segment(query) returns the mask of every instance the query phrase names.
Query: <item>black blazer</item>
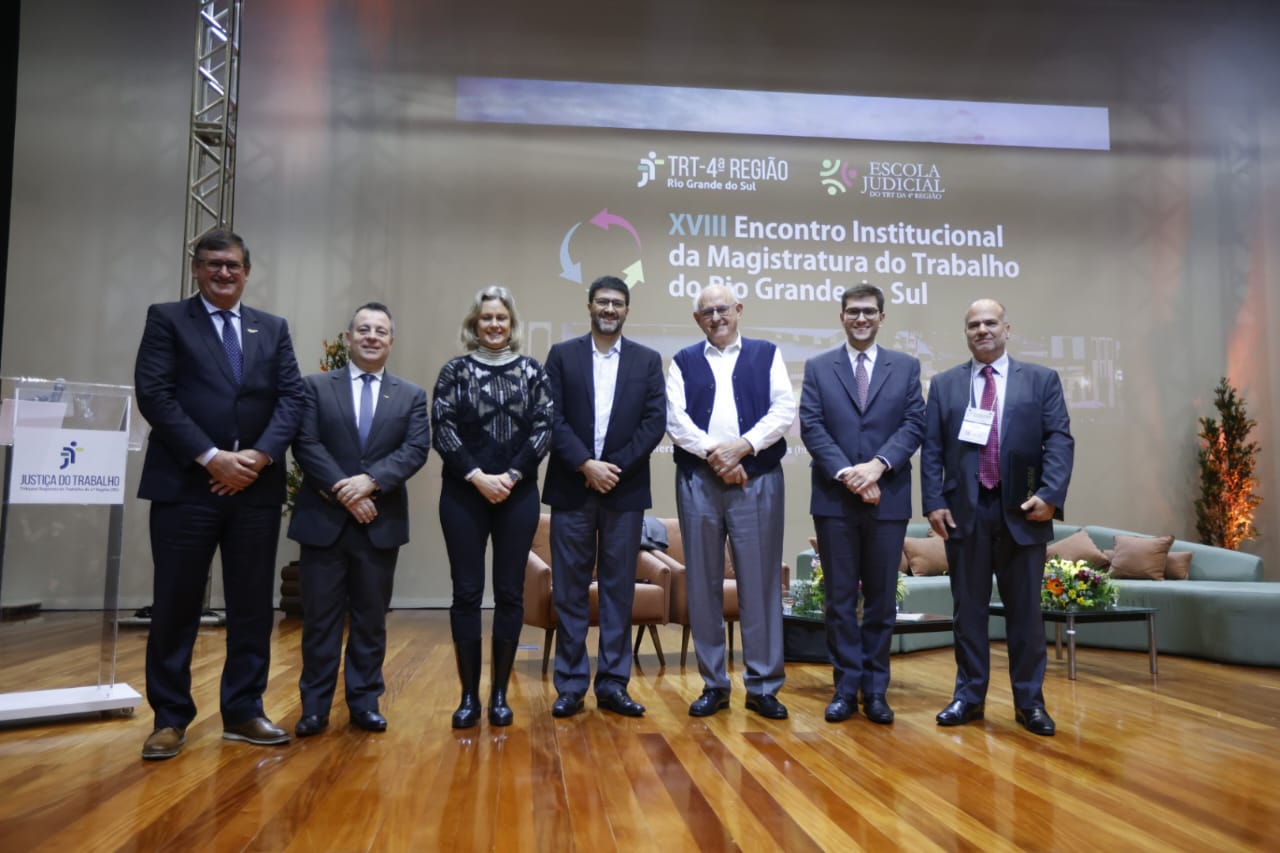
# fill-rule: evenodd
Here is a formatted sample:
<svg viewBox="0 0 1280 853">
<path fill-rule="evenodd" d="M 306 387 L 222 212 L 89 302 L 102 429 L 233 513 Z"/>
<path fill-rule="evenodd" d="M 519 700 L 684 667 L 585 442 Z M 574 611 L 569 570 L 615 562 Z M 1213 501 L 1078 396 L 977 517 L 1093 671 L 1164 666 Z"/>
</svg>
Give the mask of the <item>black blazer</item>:
<svg viewBox="0 0 1280 853">
<path fill-rule="evenodd" d="M 1026 484 L 1015 483 L 1015 470 L 1035 472 L 1038 479 L 1033 493 L 1056 508 L 1055 517 L 1062 518 L 1074 457 L 1074 445 L 1062 386 L 1058 373 L 1046 367 L 1010 358 L 1003 409 L 999 426 L 999 455 L 1006 524 L 1015 543 L 1026 546 L 1052 540 L 1053 521 L 1033 522 L 1012 505 L 1025 499 Z M 973 360 L 932 377 L 926 409 L 926 434 L 921 453 L 922 508 L 925 514 L 940 508 L 948 508 L 958 528 L 950 535 L 961 538 L 973 532 L 978 500 L 978 474 L 980 446 L 958 440 L 958 433 L 971 397 Z"/>
<path fill-rule="evenodd" d="M 304 391 L 285 319 L 241 305 L 243 381 L 235 384 L 221 341 L 198 295 L 184 301 L 150 305 L 134 371 L 137 406 L 152 427 L 137 496 L 154 501 L 200 503 L 233 500 L 255 505 L 280 504 L 285 498 L 284 454 L 295 433 L 302 413 Z M 232 497 L 211 494 L 208 474 L 195 458 L 211 447 L 229 450 L 257 449 L 273 459 L 253 484 Z"/>
<path fill-rule="evenodd" d="M 613 510 L 643 510 L 652 506 L 649 458 L 665 432 L 666 410 L 665 385 L 661 357 L 656 351 L 622 337 L 615 392 L 601 460 L 615 464 L 622 470 L 618 484 L 601 500 Z M 590 334 L 553 345 L 545 363 L 554 402 L 550 456 L 542 494 L 543 502 L 554 508 L 575 509 L 584 505 L 590 491 L 577 467 L 594 456 L 595 391 L 593 377 L 593 342 Z"/>
<path fill-rule="evenodd" d="M 330 492 L 334 482 L 364 472 L 377 481 L 380 491 L 375 498 L 378 515 L 366 528 L 370 541 L 377 548 L 395 548 L 409 541 L 409 509 L 405 482 L 425 464 L 430 446 L 428 404 L 425 389 L 385 371 L 366 449 L 361 453 L 355 419 L 350 372 L 345 368 L 306 377 L 307 398 L 300 428 L 292 449 L 305 475 L 289 523 L 288 537 L 303 544 L 322 547 L 334 544 L 351 514 Z"/>
</svg>

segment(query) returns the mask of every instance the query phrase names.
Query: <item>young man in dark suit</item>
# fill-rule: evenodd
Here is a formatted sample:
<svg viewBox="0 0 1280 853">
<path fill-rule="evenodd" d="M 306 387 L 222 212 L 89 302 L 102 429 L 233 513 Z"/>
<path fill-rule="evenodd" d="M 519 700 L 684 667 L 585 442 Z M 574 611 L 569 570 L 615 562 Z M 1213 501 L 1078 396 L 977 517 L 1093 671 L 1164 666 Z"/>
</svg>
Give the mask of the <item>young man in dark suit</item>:
<svg viewBox="0 0 1280 853">
<path fill-rule="evenodd" d="M 631 671 L 629 633 L 635 586 L 635 570 L 644 511 L 651 506 L 649 457 L 665 431 L 666 403 L 660 354 L 621 336 L 630 304 L 630 289 L 618 278 L 609 275 L 593 281 L 586 297 L 592 325 L 590 333 L 552 346 L 545 363 L 554 402 L 551 448 L 542 501 L 550 506 L 553 591 L 558 621 L 554 682 L 559 694 L 551 712 L 558 717 L 570 717 L 583 709 L 585 693 L 591 682 L 585 643 L 589 621 L 589 588 L 594 570 L 598 582 L 599 642 L 594 690 L 599 707 L 625 716 L 641 716 L 645 709 L 626 693 Z"/>
<path fill-rule="evenodd" d="M 848 340 L 835 350 L 810 358 L 806 364 L 799 410 L 802 439 L 812 458 L 811 512 L 814 519 L 827 592 L 826 624 L 834 671 L 834 695 L 824 714 L 828 722 L 844 721 L 857 712 L 859 691 L 867 719 L 880 724 L 892 723 L 893 713 L 885 698 L 890 675 L 890 649 L 896 614 L 896 579 L 908 520 L 911 515 L 911 457 L 920 446 L 924 427 L 924 404 L 920 382 L 920 364 L 916 358 L 878 346 L 875 339 L 885 316 L 883 292 L 865 282 L 842 294 L 841 322 Z M 861 624 L 857 615 L 860 592 L 864 600 Z"/>
<path fill-rule="evenodd" d="M 1061 518 L 1074 458 L 1074 446 L 1061 381 L 1052 369 L 1011 359 L 1005 352 L 1011 329 L 1003 305 L 989 298 L 973 302 L 965 316 L 965 334 L 973 359 L 933 377 L 926 408 L 926 434 L 921 456 L 921 484 L 924 510 L 934 531 L 945 540 L 954 610 L 957 674 L 953 700 L 937 717 L 938 725 L 953 726 L 983 718 L 990 671 L 988 621 L 993 571 L 1006 612 L 1008 657 L 1017 722 L 1035 735 L 1053 736 L 1056 725 L 1045 709 L 1042 686 L 1046 663 L 1046 644 L 1040 598 L 1047 544 L 1053 537 L 1053 518 Z"/>
<path fill-rule="evenodd" d="M 151 501 L 150 532 L 154 566 L 154 604 L 146 657 L 147 696 L 155 714 L 155 729 L 142 748 L 143 759 L 168 759 L 179 753 L 196 710 L 190 689 L 190 666 L 209 568 L 215 550 L 221 551 L 226 612 L 226 654 L 220 697 L 224 738 L 264 745 L 287 743 L 289 735 L 265 717 L 262 700 L 268 677 L 277 542 L 285 487 L 284 455 L 300 420 L 304 394 L 286 320 L 243 305 L 240 299 L 250 273 L 250 256 L 241 236 L 219 229 L 198 242 L 191 265 L 200 293 L 184 301 L 151 305 L 136 361 L 135 380 L 137 404 L 151 429 L 138 495 Z"/>
<path fill-rule="evenodd" d="M 337 680 L 345 616 L 351 616 L 344 673 L 346 702 L 352 725 L 367 731 L 384 731 L 388 724 L 377 703 L 385 688 L 381 671 L 386 649 L 386 612 L 390 605 L 399 547 L 410 540 L 406 481 L 424 465 L 430 448 L 428 400 L 425 390 L 384 370 L 394 342 L 394 322 L 386 305 L 370 301 L 356 310 L 344 335 L 350 358 L 346 368 L 307 376 L 307 402 L 293 452 L 304 473 L 287 534 L 301 544 L 300 574 L 304 616 L 301 679 L 302 716 L 294 731 L 300 738 L 317 734 L 327 727 Z"/>
</svg>

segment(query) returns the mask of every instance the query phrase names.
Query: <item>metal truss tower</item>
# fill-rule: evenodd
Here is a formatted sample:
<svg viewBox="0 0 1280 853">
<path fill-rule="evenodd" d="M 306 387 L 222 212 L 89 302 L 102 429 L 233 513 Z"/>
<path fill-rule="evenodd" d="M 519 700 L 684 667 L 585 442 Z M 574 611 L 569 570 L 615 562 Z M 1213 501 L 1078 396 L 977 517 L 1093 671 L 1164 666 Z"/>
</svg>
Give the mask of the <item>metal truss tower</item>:
<svg viewBox="0 0 1280 853">
<path fill-rule="evenodd" d="M 217 228 L 232 228 L 234 214 L 235 167 L 242 0 L 197 0 L 199 10 L 196 33 L 187 181 L 188 189 L 185 219 L 185 248 L 181 277 L 181 297 L 195 292 L 189 264 L 195 246 L 203 235 Z"/>
</svg>

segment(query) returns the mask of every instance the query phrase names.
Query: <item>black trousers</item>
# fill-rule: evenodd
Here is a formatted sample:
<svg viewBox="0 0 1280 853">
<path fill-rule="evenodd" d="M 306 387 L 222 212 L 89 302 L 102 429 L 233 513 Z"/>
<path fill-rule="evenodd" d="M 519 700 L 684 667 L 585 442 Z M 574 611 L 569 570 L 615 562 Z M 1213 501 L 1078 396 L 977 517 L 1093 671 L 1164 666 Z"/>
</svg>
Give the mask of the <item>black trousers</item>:
<svg viewBox="0 0 1280 853">
<path fill-rule="evenodd" d="M 281 515 L 279 505 L 247 506 L 230 499 L 210 504 L 151 503 L 150 534 L 154 566 L 154 603 L 146 656 L 147 698 L 155 713 L 155 726 L 185 728 L 194 718 L 197 710 L 191 695 L 191 663 L 209 569 L 215 551 L 221 551 L 223 587 L 226 601 L 226 655 L 220 689 L 221 712 L 225 725 L 235 725 L 263 714 L 262 696 L 268 681 L 271 633 L 274 623 L 273 591 L 276 573 L 276 554 Z"/>
<path fill-rule="evenodd" d="M 453 641 L 464 642 L 481 639 L 481 605 L 485 588 L 485 550 L 492 542 L 492 567 L 495 610 L 493 628 L 493 639 L 518 642 L 523 622 L 524 576 L 528 555 L 539 520 L 539 495 L 536 482 L 529 478 L 522 480 L 503 503 L 491 504 L 470 483 L 447 476 L 442 483 L 439 513 L 449 559 L 454 593 L 450 613 Z"/>
<path fill-rule="evenodd" d="M 300 564 L 301 590 L 304 614 L 302 645 L 303 667 L 299 685 L 304 715 L 328 716 L 333 701 L 341 656 L 344 620 L 349 613 L 350 623 L 346 646 L 344 677 L 346 702 L 351 711 L 378 711 L 378 699 L 385 691 L 382 670 L 386 649 L 386 613 L 390 605 L 398 548 L 382 549 L 372 546 L 364 526 L 348 520 L 337 542 L 329 547 L 302 546 Z"/>
</svg>

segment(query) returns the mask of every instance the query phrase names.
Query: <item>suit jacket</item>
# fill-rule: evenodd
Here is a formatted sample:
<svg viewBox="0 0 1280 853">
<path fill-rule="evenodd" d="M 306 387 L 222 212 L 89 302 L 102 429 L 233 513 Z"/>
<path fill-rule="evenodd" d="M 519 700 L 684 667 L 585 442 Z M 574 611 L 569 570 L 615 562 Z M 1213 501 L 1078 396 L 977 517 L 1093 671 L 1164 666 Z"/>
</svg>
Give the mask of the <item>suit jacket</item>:
<svg viewBox="0 0 1280 853">
<path fill-rule="evenodd" d="M 615 464 L 621 469 L 618 485 L 602 498 L 602 503 L 614 510 L 643 510 L 652 506 L 649 458 L 665 432 L 666 408 L 665 383 L 660 354 L 623 336 L 614 397 L 601 460 Z M 554 508 L 575 509 L 582 506 L 591 492 L 577 467 L 594 456 L 595 399 L 592 336 L 588 335 L 556 344 L 550 350 L 545 365 L 555 400 L 550 455 L 542 494 L 543 502 Z"/>
<path fill-rule="evenodd" d="M 881 455 L 892 467 L 879 480 L 881 495 L 877 510 L 879 519 L 902 520 L 911 518 L 911 457 L 919 447 L 924 433 L 925 406 L 921 390 L 919 361 L 911 356 L 879 347 L 870 383 L 866 410 L 858 409 L 856 383 L 847 348 L 843 345 L 806 361 L 799 409 L 802 439 L 811 456 L 812 481 L 810 511 L 813 516 L 842 516 L 849 501 L 864 502 L 834 478 L 838 471 Z"/>
<path fill-rule="evenodd" d="M 1016 543 L 1026 545 L 1049 542 L 1053 535 L 1052 521 L 1032 522 L 1015 506 L 1026 499 L 1027 485 L 1016 481 L 1029 470 L 1038 474 L 1033 493 L 1056 508 L 1055 516 L 1061 518 L 1073 465 L 1074 447 L 1063 390 L 1057 372 L 1041 366 L 1009 359 L 1004 405 L 999 424 L 999 458 L 1005 522 Z M 958 527 L 952 535 L 960 538 L 973 532 L 978 493 L 979 445 L 960 441 L 958 435 L 965 411 L 971 400 L 972 360 L 933 377 L 926 408 L 926 434 L 921 456 L 921 482 L 923 509 L 926 514 L 938 508 L 948 508 Z"/>
<path fill-rule="evenodd" d="M 184 301 L 150 305 L 135 367 L 135 390 L 140 412 L 152 426 L 138 493 L 139 497 L 156 501 L 210 503 L 231 499 L 253 505 L 280 504 L 285 498 L 284 454 L 295 433 L 302 412 L 304 391 L 285 319 L 241 305 L 243 363 L 242 382 L 236 385 L 221 341 L 199 295 Z M 212 447 L 230 451 L 236 447 L 264 451 L 273 460 L 250 486 L 233 496 L 212 495 L 207 471 L 195 458 Z"/>
<path fill-rule="evenodd" d="M 428 401 L 425 389 L 384 371 L 366 448 L 361 452 L 348 368 L 306 376 L 307 396 L 300 429 L 292 447 L 304 474 L 289 525 L 288 537 L 308 546 L 326 547 L 336 542 L 348 520 L 355 521 L 346 508 L 330 492 L 334 482 L 365 472 L 377 482 L 380 491 L 375 497 L 378 515 L 366 528 L 370 543 L 379 548 L 395 548 L 409 541 L 409 510 L 405 482 L 424 465 L 430 447 Z"/>
</svg>

